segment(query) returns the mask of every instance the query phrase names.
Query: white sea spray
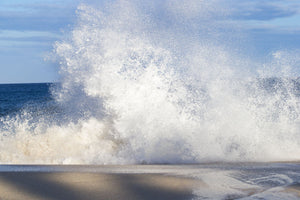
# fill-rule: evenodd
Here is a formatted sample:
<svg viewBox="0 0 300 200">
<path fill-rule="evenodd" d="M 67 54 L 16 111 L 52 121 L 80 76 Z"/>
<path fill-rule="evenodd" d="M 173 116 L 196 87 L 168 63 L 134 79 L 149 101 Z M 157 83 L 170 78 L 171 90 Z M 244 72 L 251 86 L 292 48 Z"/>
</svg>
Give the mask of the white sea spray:
<svg viewBox="0 0 300 200">
<path fill-rule="evenodd" d="M 220 19 L 230 14 L 230 8 L 222 6 L 226 2 L 220 1 L 193 1 L 193 8 L 190 13 L 190 4 L 178 5 L 179 1 L 170 2 L 154 1 L 145 5 L 142 1 L 121 0 L 106 4 L 103 9 L 83 4 L 78 7 L 78 22 L 63 40 L 55 43 L 54 51 L 60 64 L 61 86 L 53 90 L 53 95 L 58 103 L 66 112 L 64 119 L 58 118 L 49 123 L 44 115 L 32 121 L 29 114 L 20 113 L 19 117 L 2 118 L 0 163 L 102 164 L 157 163 L 193 163 L 217 161 L 272 161 L 299 160 L 300 150 L 299 117 L 299 95 L 297 91 L 297 82 L 293 75 L 293 68 L 300 63 L 294 54 L 282 51 L 275 52 L 270 62 L 258 64 L 233 50 L 238 44 L 234 42 L 235 35 L 229 29 L 236 30 L 233 24 L 222 24 Z"/>
</svg>

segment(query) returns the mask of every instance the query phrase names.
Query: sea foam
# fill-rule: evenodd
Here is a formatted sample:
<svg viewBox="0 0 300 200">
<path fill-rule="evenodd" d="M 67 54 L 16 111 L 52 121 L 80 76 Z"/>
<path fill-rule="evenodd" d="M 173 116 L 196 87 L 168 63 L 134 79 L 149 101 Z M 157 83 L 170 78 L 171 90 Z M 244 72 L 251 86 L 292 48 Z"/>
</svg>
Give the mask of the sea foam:
<svg viewBox="0 0 300 200">
<path fill-rule="evenodd" d="M 246 56 L 242 42 L 236 42 L 244 37 L 243 33 L 236 25 L 222 20 L 230 15 L 230 10 L 223 1 L 155 1 L 147 2 L 132 0 L 118 0 L 101 6 L 81 4 L 77 11 L 78 19 L 72 30 L 66 34 L 65 39 L 54 44 L 54 53 L 60 68 L 61 85 L 53 88 L 53 96 L 64 111 L 63 117 L 57 116 L 49 122 L 47 113 L 34 118 L 30 112 L 23 111 L 16 117 L 2 118 L 0 163 L 105 164 L 157 163 L 195 163 L 219 161 L 239 162 L 244 161 L 274 161 L 299 160 L 300 150 L 299 117 L 299 80 L 294 78 L 293 69 L 299 62 L 295 55 L 286 51 L 272 52 L 269 61 L 262 63 Z"/>
</svg>

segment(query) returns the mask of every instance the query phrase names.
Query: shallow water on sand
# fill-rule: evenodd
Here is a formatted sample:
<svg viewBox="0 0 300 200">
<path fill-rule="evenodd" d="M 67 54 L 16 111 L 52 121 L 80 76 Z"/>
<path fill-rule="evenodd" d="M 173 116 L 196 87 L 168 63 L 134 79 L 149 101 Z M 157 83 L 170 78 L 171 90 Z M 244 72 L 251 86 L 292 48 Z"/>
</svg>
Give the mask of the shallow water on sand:
<svg viewBox="0 0 300 200">
<path fill-rule="evenodd" d="M 51 174 L 48 176 L 58 176 L 54 174 L 61 174 L 61 179 L 70 180 L 71 177 L 76 177 L 76 185 L 84 177 L 86 181 L 92 179 L 85 177 L 89 174 L 91 177 L 103 175 L 108 176 L 118 176 L 118 182 L 122 191 L 126 189 L 127 181 L 133 182 L 137 185 L 143 186 L 151 188 L 151 184 L 155 185 L 160 184 L 160 187 L 155 186 L 155 191 L 157 191 L 157 195 L 164 194 L 162 190 L 168 189 L 172 198 L 172 194 L 179 195 L 179 193 L 171 193 L 182 188 L 180 195 L 190 191 L 191 195 L 176 196 L 180 199 L 248 199 L 300 199 L 300 163 L 214 163 L 212 164 L 186 165 L 89 165 L 4 165 L 0 166 L 0 176 L 11 172 L 16 173 Z M 150 199 L 145 192 L 145 199 Z M 105 178 L 109 181 L 113 178 Z"/>
</svg>

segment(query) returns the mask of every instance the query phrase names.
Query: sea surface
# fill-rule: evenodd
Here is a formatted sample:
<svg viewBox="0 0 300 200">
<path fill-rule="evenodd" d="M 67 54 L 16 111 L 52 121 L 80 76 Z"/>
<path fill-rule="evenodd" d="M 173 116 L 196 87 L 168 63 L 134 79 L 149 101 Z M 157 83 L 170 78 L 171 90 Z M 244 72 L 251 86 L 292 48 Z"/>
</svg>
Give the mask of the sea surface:
<svg viewBox="0 0 300 200">
<path fill-rule="evenodd" d="M 0 116 L 5 117 L 9 116 L 16 115 L 21 112 L 25 109 L 32 108 L 41 108 L 46 107 L 50 105 L 53 101 L 53 99 L 50 90 L 52 83 L 35 83 L 33 84 L 0 84 Z"/>
</svg>

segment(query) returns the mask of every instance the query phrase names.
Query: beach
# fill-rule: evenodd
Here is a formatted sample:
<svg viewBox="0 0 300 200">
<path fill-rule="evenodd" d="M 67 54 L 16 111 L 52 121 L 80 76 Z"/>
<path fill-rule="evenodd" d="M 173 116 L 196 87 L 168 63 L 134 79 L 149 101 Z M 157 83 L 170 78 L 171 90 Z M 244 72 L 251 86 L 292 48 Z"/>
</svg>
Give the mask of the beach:
<svg viewBox="0 0 300 200">
<path fill-rule="evenodd" d="M 193 186 L 200 185 L 196 180 L 159 175 L 143 174 L 113 174 L 91 173 L 54 173 L 20 172 L 9 172 L 0 174 L 0 187 L 1 199 L 23 199 L 25 200 L 42 199 L 104 199 L 108 200 L 110 199 L 179 199 L 189 199 L 193 197 L 192 190 Z"/>
<path fill-rule="evenodd" d="M 28 171 L 0 172 L 0 199 L 21 199 L 25 200 L 44 199 L 74 199 L 101 199 L 105 200 L 114 199 L 169 199 L 190 199 L 194 197 L 193 193 L 193 188 L 198 187 L 203 184 L 201 181 L 190 178 L 172 176 L 160 173 L 151 173 L 147 174 L 143 173 L 122 173 L 99 171 L 101 172 L 87 172 L 81 171 L 85 167 L 81 166 L 81 170 L 73 172 L 74 166 L 67 172 L 63 170 L 59 172 L 39 171 Z M 56 165 L 56 169 L 60 168 Z M 98 167 L 103 169 L 104 167 Z"/>
<path fill-rule="evenodd" d="M 291 164 L 282 163 L 254 164 L 244 163 L 246 164 L 219 164 L 187 165 L 128 165 L 124 166 L 86 165 L 4 165 L 0 167 L 0 199 L 8 200 L 13 199 L 31 200 L 40 199 L 52 200 L 57 199 L 99 199 L 108 200 L 129 199 L 136 200 L 140 199 L 151 200 L 162 199 L 166 200 L 195 199 L 255 199 L 259 198 L 268 199 L 300 199 L 299 176 L 299 164 L 295 163 Z"/>
</svg>

